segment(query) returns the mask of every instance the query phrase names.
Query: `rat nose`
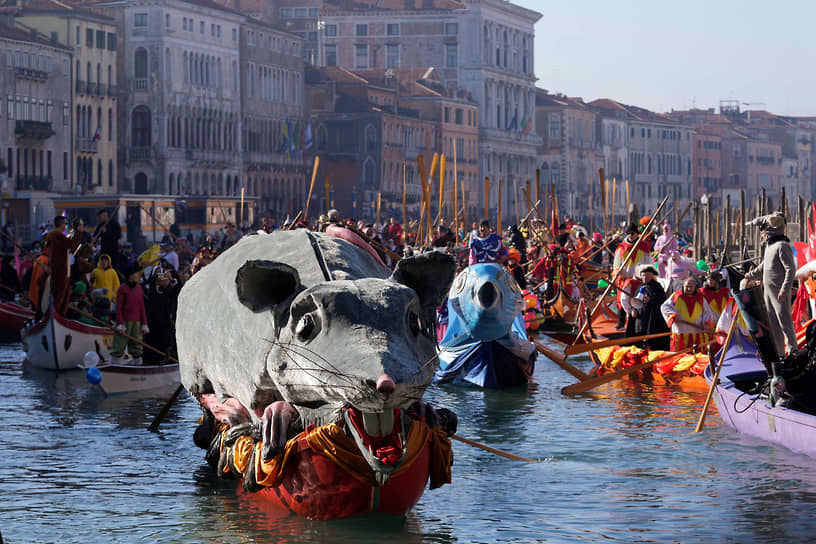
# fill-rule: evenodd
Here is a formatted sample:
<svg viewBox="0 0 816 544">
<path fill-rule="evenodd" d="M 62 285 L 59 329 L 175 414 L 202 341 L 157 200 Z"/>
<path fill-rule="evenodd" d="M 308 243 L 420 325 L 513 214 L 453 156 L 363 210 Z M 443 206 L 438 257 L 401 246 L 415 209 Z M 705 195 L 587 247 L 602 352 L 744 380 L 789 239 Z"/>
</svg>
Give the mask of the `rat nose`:
<svg viewBox="0 0 816 544">
<path fill-rule="evenodd" d="M 376 390 L 384 397 L 382 398 L 388 399 L 395 389 L 395 384 L 392 378 L 386 374 L 382 374 L 378 379 L 376 385 Z"/>
</svg>

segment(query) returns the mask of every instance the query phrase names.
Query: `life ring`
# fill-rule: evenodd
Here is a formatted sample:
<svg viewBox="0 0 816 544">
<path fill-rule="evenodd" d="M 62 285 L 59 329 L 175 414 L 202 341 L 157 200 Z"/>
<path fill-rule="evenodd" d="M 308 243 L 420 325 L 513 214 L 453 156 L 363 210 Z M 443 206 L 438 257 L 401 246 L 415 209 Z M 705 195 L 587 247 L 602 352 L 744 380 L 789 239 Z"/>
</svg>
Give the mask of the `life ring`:
<svg viewBox="0 0 816 544">
<path fill-rule="evenodd" d="M 326 229 L 325 233 L 335 237 L 343 239 L 359 247 L 364 250 L 376 260 L 380 265 L 386 266 L 376 251 L 364 239 L 354 232 L 346 228 L 334 225 L 329 225 Z"/>
</svg>

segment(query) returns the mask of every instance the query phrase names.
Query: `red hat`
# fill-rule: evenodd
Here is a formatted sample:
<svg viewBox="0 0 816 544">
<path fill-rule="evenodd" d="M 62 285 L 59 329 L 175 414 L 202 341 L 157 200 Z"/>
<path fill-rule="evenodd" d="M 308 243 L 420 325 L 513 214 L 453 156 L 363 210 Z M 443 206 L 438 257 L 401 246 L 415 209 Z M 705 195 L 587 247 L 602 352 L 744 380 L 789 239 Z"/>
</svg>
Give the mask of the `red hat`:
<svg viewBox="0 0 816 544">
<path fill-rule="evenodd" d="M 549 243 L 548 249 L 552 250 L 556 250 L 558 249 L 558 245 L 554 243 L 550 244 Z"/>
<path fill-rule="evenodd" d="M 601 242 L 603 238 L 601 234 L 602 233 L 594 233 L 593 236 L 593 241 L 596 242 Z"/>
</svg>

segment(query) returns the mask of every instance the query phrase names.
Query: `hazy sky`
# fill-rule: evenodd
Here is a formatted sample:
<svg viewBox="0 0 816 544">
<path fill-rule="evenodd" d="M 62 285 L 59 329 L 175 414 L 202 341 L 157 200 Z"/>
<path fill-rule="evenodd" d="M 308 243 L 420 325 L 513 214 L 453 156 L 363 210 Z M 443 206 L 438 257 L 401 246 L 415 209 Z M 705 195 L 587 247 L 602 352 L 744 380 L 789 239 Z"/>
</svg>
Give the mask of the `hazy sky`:
<svg viewBox="0 0 816 544">
<path fill-rule="evenodd" d="M 662 112 L 677 109 L 719 107 L 720 100 L 735 99 L 753 104 L 742 108 L 765 109 L 782 115 L 816 115 L 816 2 L 809 0 L 687 0 L 680 2 L 633 0 L 583 0 L 576 2 L 553 2 L 541 0 L 511 0 L 516 3 L 544 14 L 535 27 L 535 68 L 539 87 L 588 100 L 604 97 Z"/>
</svg>

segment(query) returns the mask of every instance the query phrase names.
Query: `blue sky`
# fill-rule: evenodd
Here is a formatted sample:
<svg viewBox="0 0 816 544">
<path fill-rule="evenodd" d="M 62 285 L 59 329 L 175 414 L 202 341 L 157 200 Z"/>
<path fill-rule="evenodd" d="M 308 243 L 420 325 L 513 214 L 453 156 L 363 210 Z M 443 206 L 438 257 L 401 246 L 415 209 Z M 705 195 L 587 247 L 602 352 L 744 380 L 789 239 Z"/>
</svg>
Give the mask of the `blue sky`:
<svg viewBox="0 0 816 544">
<path fill-rule="evenodd" d="M 662 112 L 677 109 L 718 107 L 720 100 L 735 99 L 753 104 L 742 108 L 765 109 L 782 115 L 816 115 L 816 24 L 816 2 L 783 0 L 773 2 L 754 0 L 686 0 L 682 2 L 648 2 L 644 0 L 582 0 L 578 2 L 545 2 L 541 0 L 513 0 L 513 2 L 544 14 L 536 25 L 535 68 L 539 87 L 588 100 L 604 97 Z"/>
</svg>

